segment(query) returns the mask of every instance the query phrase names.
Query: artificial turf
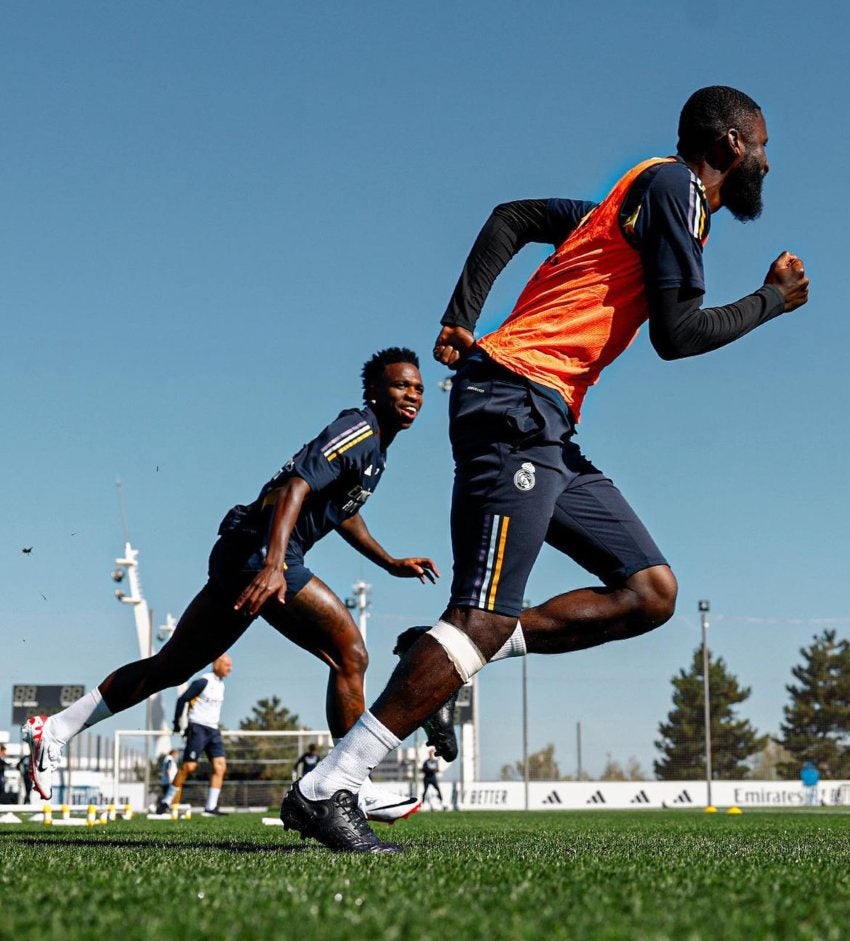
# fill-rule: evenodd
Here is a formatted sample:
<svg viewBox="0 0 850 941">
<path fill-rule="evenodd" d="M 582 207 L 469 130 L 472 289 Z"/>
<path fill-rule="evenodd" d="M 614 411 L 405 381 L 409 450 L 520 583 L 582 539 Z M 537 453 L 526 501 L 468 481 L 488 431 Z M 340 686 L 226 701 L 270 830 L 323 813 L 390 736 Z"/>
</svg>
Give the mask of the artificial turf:
<svg viewBox="0 0 850 941">
<path fill-rule="evenodd" d="M 465 939 L 688 939 L 842 939 L 850 935 L 850 814 L 815 810 L 706 815 L 695 811 L 658 811 L 509 813 L 485 812 L 419 814 L 391 828 L 375 825 L 383 837 L 405 844 L 406 852 L 397 856 L 337 855 L 247 814 L 169 822 L 134 819 L 91 828 L 49 828 L 36 823 L 0 827 L 0 938 L 75 941 L 79 939 L 187 939 L 358 939 Z"/>
</svg>

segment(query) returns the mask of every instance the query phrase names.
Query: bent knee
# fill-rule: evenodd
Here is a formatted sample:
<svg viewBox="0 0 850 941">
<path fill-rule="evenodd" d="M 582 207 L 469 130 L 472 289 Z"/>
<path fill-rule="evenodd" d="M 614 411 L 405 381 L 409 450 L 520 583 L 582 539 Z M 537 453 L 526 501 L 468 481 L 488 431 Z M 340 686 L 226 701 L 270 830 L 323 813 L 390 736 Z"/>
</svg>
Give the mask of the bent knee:
<svg viewBox="0 0 850 941">
<path fill-rule="evenodd" d="M 637 593 L 639 598 L 639 608 L 646 630 L 651 630 L 667 622 L 674 615 L 678 589 L 677 581 L 671 569 L 667 566 L 655 566 L 637 573 L 629 581 L 629 587 Z"/>
<path fill-rule="evenodd" d="M 338 671 L 347 675 L 356 675 L 363 676 L 368 668 L 369 656 L 366 647 L 358 633 L 358 639 L 347 645 L 335 659 L 338 665 Z"/>
</svg>

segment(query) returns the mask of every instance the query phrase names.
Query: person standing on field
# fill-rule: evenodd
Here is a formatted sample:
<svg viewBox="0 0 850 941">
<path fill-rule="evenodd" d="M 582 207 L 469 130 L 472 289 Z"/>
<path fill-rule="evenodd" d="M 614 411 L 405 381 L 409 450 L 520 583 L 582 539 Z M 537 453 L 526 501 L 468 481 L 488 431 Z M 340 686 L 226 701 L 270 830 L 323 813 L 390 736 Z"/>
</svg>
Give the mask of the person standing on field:
<svg viewBox="0 0 850 941">
<path fill-rule="evenodd" d="M 162 791 L 162 798 L 164 799 L 177 774 L 178 768 L 177 756 L 178 754 L 178 749 L 171 749 L 162 758 L 160 764 L 160 783 Z"/>
<path fill-rule="evenodd" d="M 445 809 L 445 806 L 438 780 L 439 764 L 435 748 L 431 747 L 428 751 L 428 756 L 422 763 L 423 785 L 422 803 L 426 801 L 429 789 L 433 789 L 436 793 L 442 808 Z"/>
<path fill-rule="evenodd" d="M 318 751 L 318 747 L 316 743 L 310 743 L 307 749 L 297 760 L 295 764 L 294 769 L 296 776 L 300 777 L 312 770 L 316 767 L 321 759 L 321 756 Z"/>
<path fill-rule="evenodd" d="M 160 814 L 170 813 L 175 803 L 179 803 L 183 787 L 188 777 L 196 771 L 201 754 L 205 753 L 212 767 L 208 792 L 203 816 L 221 816 L 225 814 L 218 805 L 227 766 L 223 741 L 219 727 L 225 689 L 224 679 L 232 672 L 232 658 L 225 653 L 213 662 L 211 671 L 193 681 L 177 700 L 173 726 L 174 733 L 179 734 L 182 730 L 184 712 L 188 709 L 185 746 L 182 763 L 157 809 Z"/>
</svg>

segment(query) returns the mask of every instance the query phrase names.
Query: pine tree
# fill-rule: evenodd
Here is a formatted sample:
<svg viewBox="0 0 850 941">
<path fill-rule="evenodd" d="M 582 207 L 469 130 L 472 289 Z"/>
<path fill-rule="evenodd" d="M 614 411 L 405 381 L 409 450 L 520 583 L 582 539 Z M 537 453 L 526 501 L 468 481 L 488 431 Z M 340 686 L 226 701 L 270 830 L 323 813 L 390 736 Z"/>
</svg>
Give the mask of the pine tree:
<svg viewBox="0 0 850 941">
<path fill-rule="evenodd" d="M 236 739 L 233 744 L 233 752 L 239 755 L 239 761 L 228 761 L 228 775 L 230 779 L 276 780 L 288 777 L 291 773 L 297 754 L 290 759 L 281 759 L 281 741 L 270 738 L 245 737 Z M 297 731 L 299 727 L 298 716 L 288 710 L 277 696 L 260 699 L 252 708 L 252 715 L 240 721 L 238 729 L 246 731 Z"/>
<path fill-rule="evenodd" d="M 823 634 L 814 636 L 812 645 L 799 651 L 805 661 L 791 670 L 799 685 L 786 685 L 792 701 L 784 708 L 785 720 L 781 726 L 783 744 L 794 758 L 780 765 L 779 772 L 787 778 L 796 778 L 804 761 L 812 762 L 825 778 L 844 778 L 850 776 L 850 640 L 837 641 L 835 630 L 824 630 Z"/>
<path fill-rule="evenodd" d="M 705 739 L 703 648 L 697 647 L 689 672 L 683 669 L 673 680 L 673 709 L 668 713 L 667 722 L 659 725 L 660 738 L 655 745 L 663 757 L 653 763 L 656 777 L 663 780 L 705 779 Z M 709 689 L 712 777 L 718 779 L 733 779 L 745 777 L 749 770 L 745 760 L 765 747 L 768 737 L 759 735 L 748 721 L 736 718 L 734 707 L 749 698 L 752 690 L 740 687 L 737 678 L 730 674 L 722 657 L 714 660 L 709 654 Z"/>
<path fill-rule="evenodd" d="M 281 700 L 275 695 L 271 699 L 265 698 L 258 701 L 252 708 L 253 715 L 246 719 L 241 720 L 239 726 L 240 730 L 263 731 L 282 731 L 298 729 L 298 716 L 291 713 L 286 707 L 282 706 Z"/>
</svg>

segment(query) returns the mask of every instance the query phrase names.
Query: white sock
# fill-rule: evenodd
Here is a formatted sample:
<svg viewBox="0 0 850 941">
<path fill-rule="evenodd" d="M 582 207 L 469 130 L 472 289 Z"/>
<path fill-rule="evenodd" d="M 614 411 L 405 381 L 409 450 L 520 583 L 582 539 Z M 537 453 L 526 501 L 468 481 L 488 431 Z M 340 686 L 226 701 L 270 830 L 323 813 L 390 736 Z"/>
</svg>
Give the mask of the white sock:
<svg viewBox="0 0 850 941">
<path fill-rule="evenodd" d="M 401 741 L 383 725 L 367 710 L 360 717 L 352 728 L 314 770 L 300 779 L 298 787 L 304 797 L 310 800 L 325 800 L 341 789 L 357 793 L 375 766 L 393 749 L 400 745 Z"/>
<path fill-rule="evenodd" d="M 214 810 L 217 806 L 221 790 L 220 788 L 210 787 L 205 808 L 207 810 Z"/>
<path fill-rule="evenodd" d="M 527 650 L 520 622 L 518 621 L 516 627 L 511 635 L 499 650 L 491 657 L 489 662 L 511 657 L 519 657 L 527 655 Z"/>
<path fill-rule="evenodd" d="M 113 715 L 103 700 L 99 689 L 96 687 L 64 710 L 49 718 L 45 724 L 48 735 L 62 745 L 66 744 L 68 740 L 81 731 Z"/>
<path fill-rule="evenodd" d="M 358 803 L 362 806 L 364 801 L 373 795 L 376 790 L 375 786 L 370 777 L 367 777 L 362 783 L 358 792 L 357 791 Z M 340 738 L 333 738 L 333 748 L 335 749 L 339 745 L 342 740 L 341 736 Z"/>
<path fill-rule="evenodd" d="M 170 807 L 172 804 L 174 799 L 178 792 L 178 788 L 173 785 L 169 785 L 168 789 L 163 799 L 165 803 L 167 803 Z"/>
</svg>

